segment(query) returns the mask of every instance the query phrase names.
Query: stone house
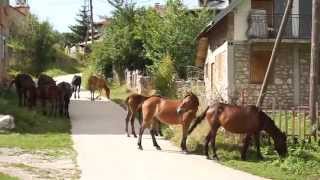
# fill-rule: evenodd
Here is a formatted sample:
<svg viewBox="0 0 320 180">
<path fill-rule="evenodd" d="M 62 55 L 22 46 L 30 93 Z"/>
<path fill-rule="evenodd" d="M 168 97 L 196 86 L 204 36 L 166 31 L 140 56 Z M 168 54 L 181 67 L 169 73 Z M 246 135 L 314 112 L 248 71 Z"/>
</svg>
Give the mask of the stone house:
<svg viewBox="0 0 320 180">
<path fill-rule="evenodd" d="M 261 86 L 269 61 L 275 40 L 286 5 L 286 1 L 270 0 L 233 0 L 229 6 L 218 14 L 213 21 L 200 32 L 198 39 L 207 42 L 207 49 L 205 57 L 201 64 L 204 66 L 204 78 L 206 86 L 206 93 L 207 99 L 222 99 L 228 102 L 237 101 L 241 100 L 247 104 L 255 104 L 257 100 Z M 294 0 L 293 7 L 287 24 L 282 42 L 272 73 L 270 82 L 267 89 L 263 105 L 265 107 L 269 107 L 275 98 L 283 107 L 290 108 L 295 106 L 308 105 L 310 50 L 311 24 L 312 0 Z"/>
<path fill-rule="evenodd" d="M 17 4 L 16 6 L 12 6 L 9 4 L 9 0 L 1 0 L 0 3 L 0 86 L 3 84 L 7 77 L 7 68 L 9 64 L 9 59 L 8 46 L 7 41 L 10 36 L 11 29 L 13 24 L 15 24 L 22 23 L 29 12 L 29 7 L 25 4 Z"/>
</svg>

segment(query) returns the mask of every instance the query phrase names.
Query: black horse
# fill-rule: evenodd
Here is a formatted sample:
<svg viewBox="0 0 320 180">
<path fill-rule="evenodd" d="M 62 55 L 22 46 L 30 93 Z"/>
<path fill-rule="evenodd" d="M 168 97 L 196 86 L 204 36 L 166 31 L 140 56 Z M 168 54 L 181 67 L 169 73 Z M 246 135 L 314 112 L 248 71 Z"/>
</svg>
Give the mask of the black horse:
<svg viewBox="0 0 320 180">
<path fill-rule="evenodd" d="M 75 75 L 72 80 L 72 88 L 74 93 L 74 97 L 75 99 L 77 98 L 76 94 L 78 91 L 78 97 L 80 100 L 80 94 L 79 96 L 81 85 L 81 76 Z"/>
</svg>

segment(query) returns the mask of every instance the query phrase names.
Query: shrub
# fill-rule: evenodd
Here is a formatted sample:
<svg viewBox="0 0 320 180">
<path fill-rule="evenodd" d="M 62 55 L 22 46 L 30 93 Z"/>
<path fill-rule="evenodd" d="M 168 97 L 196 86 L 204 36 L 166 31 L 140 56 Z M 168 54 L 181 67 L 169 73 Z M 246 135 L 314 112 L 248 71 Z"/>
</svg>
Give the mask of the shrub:
<svg viewBox="0 0 320 180">
<path fill-rule="evenodd" d="M 157 90 L 159 90 L 161 94 L 162 95 L 170 97 L 174 97 L 176 96 L 175 92 L 176 93 L 175 81 L 176 71 L 174 67 L 174 63 L 172 59 L 169 55 L 168 55 L 164 57 L 158 65 L 154 65 L 152 71 L 154 82 L 155 85 Z"/>
</svg>

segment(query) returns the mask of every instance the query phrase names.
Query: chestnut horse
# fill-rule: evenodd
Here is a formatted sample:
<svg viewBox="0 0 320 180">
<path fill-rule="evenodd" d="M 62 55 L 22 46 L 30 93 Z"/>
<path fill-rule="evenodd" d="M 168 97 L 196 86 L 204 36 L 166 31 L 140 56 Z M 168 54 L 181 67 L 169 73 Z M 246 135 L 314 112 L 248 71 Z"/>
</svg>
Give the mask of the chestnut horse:
<svg viewBox="0 0 320 180">
<path fill-rule="evenodd" d="M 198 116 L 194 123 L 191 127 L 188 133 L 190 134 L 199 123 L 205 118 L 206 118 L 210 125 L 211 129 L 207 135 L 205 142 L 205 154 L 209 160 L 208 147 L 210 140 L 212 145 L 213 153 L 213 157 L 218 159 L 216 152 L 215 144 L 215 140 L 218 129 L 222 126 L 226 130 L 232 133 L 246 134 L 243 147 L 241 151 L 241 159 L 244 160 L 246 159 L 246 154 L 252 135 L 254 138 L 257 151 L 258 155 L 258 158 L 263 159 L 262 155 L 260 151 L 260 143 L 259 141 L 260 131 L 264 130 L 273 138 L 275 145 L 276 150 L 280 156 L 284 156 L 287 154 L 287 150 L 286 135 L 277 128 L 273 120 L 265 113 L 259 109 L 255 106 L 239 106 L 220 103 L 217 103 L 213 105 L 208 107 L 202 114 Z"/>
<path fill-rule="evenodd" d="M 19 106 L 24 106 L 28 105 L 29 108 L 31 108 L 36 105 L 36 97 L 37 99 L 36 92 L 36 88 L 35 83 L 32 79 L 30 75 L 26 74 L 18 74 L 13 81 L 11 81 L 8 88 L 10 89 L 13 84 L 15 84 L 16 90 L 18 96 L 19 102 Z"/>
<path fill-rule="evenodd" d="M 103 78 L 100 78 L 96 76 L 90 76 L 89 80 L 88 81 L 89 88 L 91 95 L 91 100 L 93 101 L 95 100 L 94 93 L 97 90 L 99 90 L 101 95 L 101 90 L 104 89 L 106 93 L 107 98 L 110 99 L 110 90 L 107 85 L 106 82 Z"/>
<path fill-rule="evenodd" d="M 125 130 L 128 137 L 130 137 L 130 135 L 128 131 L 128 125 L 130 120 L 132 133 L 135 136 L 133 137 L 137 137 L 135 132 L 134 123 L 135 118 L 137 111 L 139 114 L 139 118 L 138 118 L 140 126 L 142 122 L 141 117 L 141 106 L 143 102 L 152 96 L 146 96 L 139 94 L 138 94 L 135 93 L 130 95 L 126 98 L 125 103 L 127 106 L 127 115 L 125 120 L 126 122 Z M 157 132 L 154 133 L 159 134 L 162 136 L 162 134 L 160 128 L 160 121 L 155 128 Z M 157 96 L 158 95 L 153 95 L 153 96 Z"/>
<path fill-rule="evenodd" d="M 195 117 L 198 109 L 199 103 L 197 96 L 190 92 L 185 96 L 183 100 L 172 100 L 157 96 L 153 96 L 144 101 L 142 105 L 143 118 L 143 122 L 139 133 L 138 146 L 142 151 L 142 136 L 145 128 L 150 128 L 150 133 L 152 138 L 153 144 L 158 150 L 161 150 L 160 146 L 156 142 L 154 129 L 155 123 L 155 118 L 156 119 L 163 123 L 176 125 L 181 124 L 182 126 L 182 130 L 183 134 L 181 142 L 181 147 L 183 152 L 187 153 L 186 141 L 187 139 L 187 133 L 189 126 L 191 122 Z"/>
</svg>

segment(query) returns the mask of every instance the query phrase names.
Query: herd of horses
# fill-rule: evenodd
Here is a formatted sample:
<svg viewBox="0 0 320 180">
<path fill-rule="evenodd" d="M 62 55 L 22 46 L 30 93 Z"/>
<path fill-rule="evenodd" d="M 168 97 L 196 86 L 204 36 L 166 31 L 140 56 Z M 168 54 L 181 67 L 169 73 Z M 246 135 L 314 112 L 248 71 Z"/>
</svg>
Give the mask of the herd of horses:
<svg viewBox="0 0 320 180">
<path fill-rule="evenodd" d="M 10 83 L 8 88 L 9 90 L 14 84 L 15 86 L 18 97 L 19 102 L 19 106 L 26 106 L 31 109 L 39 105 L 43 113 L 43 114 L 47 114 L 57 116 L 58 114 L 65 117 L 70 118 L 69 111 L 70 99 L 73 93 L 75 99 L 80 99 L 80 92 L 82 80 L 80 75 L 74 75 L 71 84 L 67 82 L 61 82 L 57 84 L 55 80 L 51 77 L 44 74 L 40 74 L 37 79 L 37 83 L 33 80 L 31 76 L 28 74 L 21 73 L 21 74 L 16 75 L 14 79 Z M 110 95 L 110 91 L 106 84 L 106 81 L 102 78 L 93 75 L 89 77 L 88 83 L 89 89 L 91 93 L 91 100 L 94 101 L 95 100 L 94 93 L 97 90 L 105 89 L 108 99 Z"/>
<path fill-rule="evenodd" d="M 274 141 L 275 150 L 278 152 L 279 156 L 283 157 L 287 155 L 287 139 L 286 134 L 281 131 L 267 114 L 257 107 L 252 105 L 246 106 L 240 106 L 222 103 L 217 103 L 208 107 L 198 116 L 196 116 L 198 109 L 199 101 L 196 95 L 189 91 L 182 100 L 173 100 L 157 95 L 149 96 L 145 96 L 138 94 L 133 94 L 127 97 L 126 101 L 128 113 L 126 119 L 125 131 L 129 137 L 128 126 L 128 122 L 131 121 L 132 133 L 136 138 L 136 134 L 134 128 L 134 121 L 136 113 L 142 113 L 142 120 L 138 119 L 141 125 L 139 133 L 138 144 L 138 148 L 142 150 L 142 136 L 145 129 L 149 127 L 154 147 L 159 150 L 161 149 L 156 140 L 155 136 L 158 122 L 159 122 L 171 125 L 176 125 L 180 124 L 182 127 L 182 138 L 180 146 L 183 153 L 188 153 L 187 146 L 186 147 L 187 136 L 192 133 L 197 126 L 203 119 L 207 119 L 210 129 L 205 139 L 205 154 L 208 159 L 218 159 L 216 152 L 215 141 L 218 129 L 222 127 L 226 130 L 232 133 L 242 134 L 246 134 L 241 152 L 241 159 L 246 161 L 247 155 L 247 151 L 252 137 L 254 138 L 257 151 L 258 158 L 262 159 L 263 157 L 260 150 L 260 143 L 259 139 L 261 131 L 265 131 L 271 136 Z M 213 157 L 211 158 L 208 153 L 209 143 L 211 143 L 213 152 Z"/>
<path fill-rule="evenodd" d="M 190 91 L 180 100 L 173 100 L 159 95 L 145 96 L 138 94 L 132 94 L 126 98 L 125 103 L 126 103 L 128 112 L 125 121 L 125 132 L 129 137 L 128 125 L 130 120 L 132 134 L 137 137 L 134 126 L 134 121 L 137 113 L 142 114 L 142 118 L 138 118 L 140 123 L 140 127 L 138 141 L 138 148 L 143 150 L 142 141 L 142 136 L 146 128 L 149 128 L 153 144 L 156 149 L 162 150 L 155 137 L 159 132 L 160 123 L 172 125 L 182 125 L 182 137 L 180 146 L 183 153 L 188 153 L 187 144 L 186 144 L 188 135 L 205 119 L 209 122 L 210 130 L 205 139 L 205 154 L 208 159 L 211 159 L 208 152 L 210 142 L 213 150 L 213 158 L 218 159 L 216 152 L 215 141 L 218 129 L 222 127 L 231 133 L 246 134 L 243 147 L 241 151 L 241 159 L 245 160 L 252 136 L 254 139 L 258 157 L 262 159 L 263 157 L 260 151 L 260 143 L 259 139 L 261 131 L 267 132 L 272 138 L 274 142 L 275 149 L 281 157 L 286 156 L 287 152 L 287 141 L 286 134 L 282 132 L 268 115 L 256 106 L 240 106 L 222 103 L 217 103 L 207 107 L 198 117 L 197 114 L 200 102 L 197 96 Z M 31 108 L 40 103 L 44 113 L 47 113 L 47 102 L 51 105 L 49 109 L 49 113 L 55 115 L 59 114 L 70 119 L 69 112 L 69 105 L 72 94 L 74 94 L 74 98 L 80 98 L 81 76 L 74 75 L 71 84 L 64 82 L 57 84 L 54 79 L 46 75 L 42 74 L 38 77 L 38 81 L 36 84 L 30 75 L 26 74 L 18 74 L 10 84 L 9 89 L 14 83 L 18 96 L 20 106 L 27 106 Z M 88 85 L 91 95 L 90 100 L 94 101 L 96 99 L 94 95 L 96 90 L 105 90 L 106 96 L 110 99 L 110 91 L 105 80 L 96 76 L 90 76 L 88 80 Z"/>
</svg>

